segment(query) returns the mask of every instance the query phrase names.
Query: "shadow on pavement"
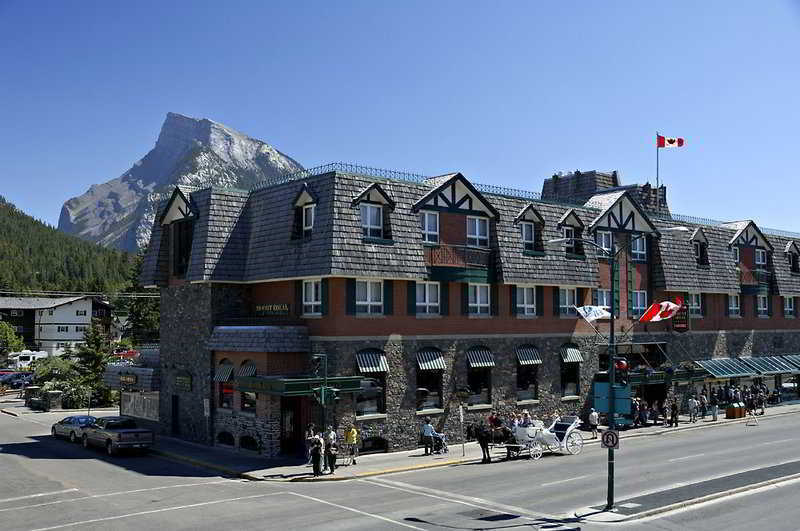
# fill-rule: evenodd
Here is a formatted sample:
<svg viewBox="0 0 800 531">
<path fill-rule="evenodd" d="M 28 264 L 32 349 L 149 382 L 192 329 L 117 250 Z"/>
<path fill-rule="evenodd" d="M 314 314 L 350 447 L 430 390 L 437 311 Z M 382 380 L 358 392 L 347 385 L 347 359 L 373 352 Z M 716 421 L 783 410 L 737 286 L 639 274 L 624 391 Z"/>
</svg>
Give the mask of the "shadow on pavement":
<svg viewBox="0 0 800 531">
<path fill-rule="evenodd" d="M 438 528 L 471 531 L 488 531 L 502 529 L 545 529 L 558 528 L 559 531 L 579 531 L 582 527 L 573 525 L 579 523 L 581 519 L 575 518 L 553 519 L 542 518 L 534 519 L 514 514 L 481 510 L 473 517 L 477 525 L 465 526 L 457 526 L 414 517 L 408 517 L 403 520 L 419 524 L 426 524 Z M 485 526 L 478 523 L 477 522 L 509 522 L 512 520 L 518 520 L 523 518 L 526 520 L 515 522 L 511 525 L 489 526 Z"/>
</svg>

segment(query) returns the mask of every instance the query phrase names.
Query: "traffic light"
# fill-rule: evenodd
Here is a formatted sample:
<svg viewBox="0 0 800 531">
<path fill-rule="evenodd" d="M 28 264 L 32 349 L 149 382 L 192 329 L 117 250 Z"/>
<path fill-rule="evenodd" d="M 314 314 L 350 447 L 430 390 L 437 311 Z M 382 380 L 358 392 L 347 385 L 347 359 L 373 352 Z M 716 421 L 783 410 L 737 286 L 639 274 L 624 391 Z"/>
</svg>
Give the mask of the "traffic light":
<svg viewBox="0 0 800 531">
<path fill-rule="evenodd" d="M 614 357 L 614 380 L 616 385 L 624 386 L 628 385 L 629 376 L 628 372 L 629 366 L 626 358 L 622 357 Z"/>
</svg>

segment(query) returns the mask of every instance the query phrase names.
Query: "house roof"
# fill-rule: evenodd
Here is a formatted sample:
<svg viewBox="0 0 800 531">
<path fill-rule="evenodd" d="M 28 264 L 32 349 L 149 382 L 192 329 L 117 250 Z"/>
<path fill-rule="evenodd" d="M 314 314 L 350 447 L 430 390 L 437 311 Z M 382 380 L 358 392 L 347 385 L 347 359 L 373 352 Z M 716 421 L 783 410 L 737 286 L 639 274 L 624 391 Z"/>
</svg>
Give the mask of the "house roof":
<svg viewBox="0 0 800 531">
<path fill-rule="evenodd" d="M 0 297 L 0 309 L 46 309 L 53 308 L 87 298 L 91 298 L 91 296 L 76 296 L 72 297 L 51 298 L 39 297 Z"/>
</svg>

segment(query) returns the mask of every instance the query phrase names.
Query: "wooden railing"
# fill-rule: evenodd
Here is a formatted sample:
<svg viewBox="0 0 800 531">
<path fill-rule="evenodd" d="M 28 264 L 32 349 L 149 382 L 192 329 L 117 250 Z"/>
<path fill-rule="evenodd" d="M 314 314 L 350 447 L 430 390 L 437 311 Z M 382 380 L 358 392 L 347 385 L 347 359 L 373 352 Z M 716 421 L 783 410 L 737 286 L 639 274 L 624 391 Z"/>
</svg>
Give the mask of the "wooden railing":
<svg viewBox="0 0 800 531">
<path fill-rule="evenodd" d="M 436 246 L 426 246 L 424 252 L 425 261 L 427 266 L 453 267 L 480 268 L 485 269 L 489 267 L 491 255 L 491 250 L 458 245 L 440 244 Z"/>
</svg>

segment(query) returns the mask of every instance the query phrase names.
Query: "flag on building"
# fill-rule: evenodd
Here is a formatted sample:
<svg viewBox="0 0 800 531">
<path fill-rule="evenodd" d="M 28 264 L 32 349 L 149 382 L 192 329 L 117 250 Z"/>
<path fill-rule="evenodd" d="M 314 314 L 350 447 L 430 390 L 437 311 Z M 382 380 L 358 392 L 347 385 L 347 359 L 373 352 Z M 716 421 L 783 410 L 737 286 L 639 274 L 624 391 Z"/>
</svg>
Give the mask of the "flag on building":
<svg viewBox="0 0 800 531">
<path fill-rule="evenodd" d="M 683 302 L 680 296 L 675 303 L 668 301 L 652 304 L 642 316 L 640 317 L 639 322 L 643 323 L 650 322 L 656 322 L 672 318 L 678 311 L 681 307 Z"/>
<path fill-rule="evenodd" d="M 584 306 L 580 307 L 576 307 L 578 314 L 590 323 L 598 319 L 608 319 L 612 316 L 609 312 L 607 307 L 601 306 Z"/>
<path fill-rule="evenodd" d="M 678 137 L 665 137 L 657 134 L 657 147 L 659 148 L 678 147 L 682 147 L 685 142 L 684 138 Z"/>
</svg>

